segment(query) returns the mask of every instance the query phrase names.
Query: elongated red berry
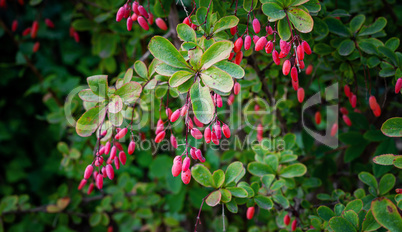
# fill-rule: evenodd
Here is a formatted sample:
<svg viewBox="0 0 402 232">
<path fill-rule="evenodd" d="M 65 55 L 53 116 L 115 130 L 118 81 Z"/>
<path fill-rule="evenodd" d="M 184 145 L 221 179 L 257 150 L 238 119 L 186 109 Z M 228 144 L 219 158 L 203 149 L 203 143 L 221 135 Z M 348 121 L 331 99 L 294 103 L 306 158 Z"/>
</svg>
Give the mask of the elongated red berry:
<svg viewBox="0 0 402 232">
<path fill-rule="evenodd" d="M 321 123 L 321 114 L 318 110 L 315 114 L 315 121 L 317 125 Z"/>
<path fill-rule="evenodd" d="M 130 141 L 128 148 L 128 154 L 131 155 L 134 153 L 135 149 L 135 143 L 132 139 L 132 141 Z"/>
<path fill-rule="evenodd" d="M 183 21 L 183 23 L 189 26 L 191 26 L 190 18 L 188 17 L 186 17 Z"/>
<path fill-rule="evenodd" d="M 78 32 L 74 31 L 73 35 L 74 39 L 76 42 L 77 43 L 79 43 L 80 39 Z"/>
<path fill-rule="evenodd" d="M 178 148 L 178 145 L 176 137 L 172 134 L 171 133 L 170 141 L 173 147 L 176 149 Z"/>
<path fill-rule="evenodd" d="M 89 196 L 92 192 L 94 188 L 94 184 L 92 183 L 91 182 L 88 188 L 87 193 Z"/>
<path fill-rule="evenodd" d="M 267 26 L 266 29 L 266 31 L 268 35 L 272 35 L 273 34 L 273 30 L 271 26 Z"/>
<path fill-rule="evenodd" d="M 280 60 L 278 52 L 275 50 L 272 52 L 272 57 L 275 64 L 278 65 L 280 64 Z"/>
<path fill-rule="evenodd" d="M 96 185 L 98 189 L 102 189 L 103 187 L 103 176 L 99 174 L 98 176 L 97 174 L 96 181 Z"/>
<path fill-rule="evenodd" d="M 306 71 L 305 70 L 306 75 L 310 75 L 312 73 L 313 69 L 313 64 L 312 66 L 311 64 L 307 66 Z"/>
<path fill-rule="evenodd" d="M 237 53 L 241 50 L 243 45 L 243 41 L 242 37 L 240 37 L 235 41 L 234 46 L 234 48 L 233 49 L 235 53 Z"/>
<path fill-rule="evenodd" d="M 241 62 L 243 57 L 243 52 L 241 51 L 237 53 L 235 59 L 234 63 L 238 65 L 240 65 Z"/>
<path fill-rule="evenodd" d="M 166 114 L 169 120 L 170 120 L 172 114 L 172 110 L 169 108 L 166 109 Z"/>
<path fill-rule="evenodd" d="M 308 43 L 305 41 L 302 42 L 302 43 L 304 50 L 304 51 L 307 55 L 311 55 L 312 52 L 310 47 Z"/>
<path fill-rule="evenodd" d="M 191 179 L 191 172 L 188 168 L 186 171 L 181 172 L 181 178 L 184 184 L 187 184 L 185 185 L 189 184 L 189 183 Z"/>
<path fill-rule="evenodd" d="M 120 167 L 120 162 L 118 157 L 116 156 L 114 159 L 115 168 L 118 170 Z"/>
<path fill-rule="evenodd" d="M 354 94 L 353 94 L 350 99 L 350 103 L 353 108 L 356 108 L 357 100 L 357 96 Z"/>
<path fill-rule="evenodd" d="M 37 21 L 34 21 L 31 28 L 32 28 L 31 33 L 31 38 L 36 38 L 38 29 L 39 29 L 39 25 Z"/>
<path fill-rule="evenodd" d="M 293 81 L 297 82 L 298 80 L 298 72 L 296 67 L 294 65 L 291 70 L 291 77 Z"/>
<path fill-rule="evenodd" d="M 247 35 L 245 38 L 244 43 L 244 48 L 245 50 L 249 50 L 251 46 L 251 36 Z"/>
<path fill-rule="evenodd" d="M 196 155 L 196 150 L 198 150 L 194 147 L 191 147 L 190 152 L 191 157 L 195 160 L 197 160 L 198 159 Z"/>
<path fill-rule="evenodd" d="M 300 59 L 299 64 L 300 69 L 304 69 L 305 68 L 305 64 L 303 60 L 301 60 Z"/>
<path fill-rule="evenodd" d="M 282 69 L 283 75 L 287 76 L 289 74 L 291 67 L 291 65 L 290 60 L 285 60 L 285 62 L 283 64 Z"/>
<path fill-rule="evenodd" d="M 285 215 L 284 219 L 284 223 L 286 226 L 290 224 L 290 217 L 287 213 L 287 215 Z"/>
<path fill-rule="evenodd" d="M 234 52 L 231 52 L 228 59 L 229 61 L 232 60 L 235 54 Z"/>
<path fill-rule="evenodd" d="M 53 21 L 47 18 L 46 17 L 45 22 L 46 26 L 50 28 L 54 28 L 55 27 Z"/>
<path fill-rule="evenodd" d="M 341 113 L 345 115 L 349 114 L 348 113 L 348 111 L 345 107 L 341 107 L 340 110 Z"/>
<path fill-rule="evenodd" d="M 161 131 L 163 132 L 159 132 L 155 138 L 155 142 L 158 143 L 160 143 L 164 138 L 166 133 L 164 132 L 166 131 Z"/>
<path fill-rule="evenodd" d="M 297 220 L 295 220 L 292 222 L 291 229 L 293 231 L 295 231 L 297 226 Z"/>
<path fill-rule="evenodd" d="M 160 18 L 157 18 L 155 21 L 156 25 L 161 29 L 163 30 L 167 30 L 168 28 L 164 20 Z"/>
<path fill-rule="evenodd" d="M 228 98 L 227 103 L 229 106 L 233 104 L 235 99 L 235 97 L 232 93 Z"/>
<path fill-rule="evenodd" d="M 124 151 L 120 151 L 122 152 L 119 152 L 119 156 L 120 164 L 121 162 L 124 166 L 126 164 L 127 158 L 126 153 Z"/>
<path fill-rule="evenodd" d="M 253 29 L 256 34 L 258 34 L 260 32 L 261 26 L 259 21 L 256 17 L 253 21 Z"/>
<path fill-rule="evenodd" d="M 112 166 L 113 165 L 108 164 L 107 166 L 106 164 L 106 172 L 107 176 L 111 181 L 114 177 L 114 170 Z"/>
<path fill-rule="evenodd" d="M 266 44 L 267 44 L 267 40 L 265 36 L 263 37 L 261 37 L 257 42 L 255 46 L 255 51 L 259 51 L 265 48 Z"/>
<path fill-rule="evenodd" d="M 133 21 L 131 17 L 128 17 L 126 22 L 127 30 L 130 31 L 131 31 L 133 25 Z"/>
<path fill-rule="evenodd" d="M 300 87 L 299 89 L 298 87 L 297 93 L 297 97 L 299 102 L 302 103 L 304 99 L 305 94 L 304 89 Z"/>
<path fill-rule="evenodd" d="M 170 121 L 173 122 L 177 121 L 180 116 L 181 111 L 182 110 L 178 109 L 177 110 L 173 112 L 170 118 Z"/>
<path fill-rule="evenodd" d="M 119 151 L 123 151 L 123 147 L 122 146 L 119 142 L 115 141 L 114 144 Z"/>
<path fill-rule="evenodd" d="M 216 135 L 218 139 L 221 139 L 222 135 L 222 130 L 219 124 L 217 122 L 215 125 L 214 123 L 213 130 L 214 130 Z"/>
<path fill-rule="evenodd" d="M 182 171 L 183 172 L 185 172 L 189 169 L 190 165 L 191 162 L 189 157 L 187 157 L 183 160 Z"/>
<path fill-rule="evenodd" d="M 220 108 L 224 105 L 223 104 L 221 96 L 218 94 L 216 94 L 216 99 L 217 107 Z"/>
<path fill-rule="evenodd" d="M 148 21 L 149 25 L 153 25 L 154 21 L 154 17 L 152 13 L 148 13 L 149 17 L 148 16 Z"/>
<path fill-rule="evenodd" d="M 375 110 L 376 109 L 378 104 L 376 98 L 374 96 L 370 96 L 369 99 L 369 105 L 372 110 Z"/>
<path fill-rule="evenodd" d="M 208 127 L 206 127 L 204 131 L 204 135 L 205 141 L 208 145 L 211 141 L 211 129 Z"/>
<path fill-rule="evenodd" d="M 110 155 L 111 159 L 114 159 L 116 156 L 117 150 L 116 146 L 113 146 L 111 149 Z"/>
<path fill-rule="evenodd" d="M 148 19 L 149 18 L 149 14 L 148 13 L 143 6 L 139 5 L 138 8 L 138 10 L 140 14 L 141 15 Z"/>
<path fill-rule="evenodd" d="M 18 26 L 18 22 L 19 21 L 15 20 L 12 22 L 12 26 L 11 29 L 12 27 L 12 32 L 15 32 L 17 30 Z"/>
<path fill-rule="evenodd" d="M 347 115 L 343 115 L 342 117 L 345 123 L 350 127 L 352 124 L 351 120 L 350 119 Z"/>
<path fill-rule="evenodd" d="M 133 13 L 131 17 L 131 18 L 133 22 L 137 21 L 138 17 L 138 15 L 134 13 Z"/>
<path fill-rule="evenodd" d="M 188 106 L 187 105 L 183 105 L 183 106 L 180 110 L 180 116 L 185 116 L 186 115 L 188 110 Z"/>
<path fill-rule="evenodd" d="M 24 36 L 29 35 L 31 32 L 31 27 L 27 28 L 22 32 L 23 37 Z"/>
<path fill-rule="evenodd" d="M 203 135 L 202 134 L 197 128 L 193 128 L 192 130 L 191 128 L 191 135 L 196 139 L 202 139 Z"/>
<path fill-rule="evenodd" d="M 402 87 L 402 78 L 398 78 L 397 82 L 396 80 L 395 89 L 395 94 L 397 94 L 401 91 Z"/>
<path fill-rule="evenodd" d="M 338 130 L 338 124 L 336 123 L 334 123 L 331 129 L 331 136 L 335 136 Z"/>
<path fill-rule="evenodd" d="M 237 32 L 237 26 L 233 27 L 230 29 L 230 31 L 231 35 L 234 36 Z"/>
<path fill-rule="evenodd" d="M 293 89 L 296 91 L 298 90 L 299 86 L 298 81 L 293 81 L 295 80 L 291 79 Z"/>
<path fill-rule="evenodd" d="M 124 7 L 120 7 L 116 14 L 116 21 L 118 22 L 122 20 L 124 15 L 125 11 Z"/>
<path fill-rule="evenodd" d="M 195 154 L 195 155 L 199 161 L 203 163 L 204 161 L 205 163 L 205 158 L 204 158 L 200 149 L 196 149 Z"/>
<path fill-rule="evenodd" d="M 222 131 L 224 135 L 226 138 L 230 138 L 231 134 L 230 127 L 229 129 L 228 125 L 224 124 L 222 126 Z"/>
<path fill-rule="evenodd" d="M 195 115 L 194 118 L 193 117 L 195 123 L 197 127 L 203 127 L 204 124 L 198 120 L 198 119 Z"/>
<path fill-rule="evenodd" d="M 40 42 L 36 42 L 33 47 L 33 51 L 34 53 L 38 51 L 40 46 Z"/>
<path fill-rule="evenodd" d="M 377 117 L 379 117 L 381 114 L 381 109 L 379 105 L 377 103 L 377 106 L 375 110 L 373 110 L 374 115 Z"/>
<path fill-rule="evenodd" d="M 352 95 L 352 94 L 349 86 L 347 85 L 344 86 L 344 90 L 345 96 L 347 96 L 349 99 Z"/>
<path fill-rule="evenodd" d="M 256 44 L 260 38 L 259 36 L 255 35 L 253 35 L 253 43 Z"/>
<path fill-rule="evenodd" d="M 146 20 L 141 16 L 140 15 L 137 19 L 137 21 L 142 28 L 147 31 L 149 30 L 149 26 Z"/>
<path fill-rule="evenodd" d="M 253 205 L 252 207 L 248 207 L 246 215 L 247 219 L 250 220 L 253 218 L 255 212 L 255 208 Z"/>
<path fill-rule="evenodd" d="M 88 165 L 85 170 L 84 175 L 84 179 L 90 179 L 88 178 L 92 175 L 93 171 L 93 167 L 92 165 Z"/>
<path fill-rule="evenodd" d="M 106 178 L 107 176 L 106 169 L 105 165 L 104 167 L 102 167 L 101 171 L 103 178 Z"/>
<path fill-rule="evenodd" d="M 212 131 L 211 134 L 211 140 L 215 145 L 219 145 L 219 140 L 215 131 Z"/>
<path fill-rule="evenodd" d="M 268 41 L 265 47 L 265 50 L 267 54 L 270 54 L 273 50 L 274 46 L 272 41 Z"/>
<path fill-rule="evenodd" d="M 300 60 L 304 60 L 304 49 L 302 45 L 298 45 L 300 46 L 297 46 L 297 51 L 298 59 Z"/>
<path fill-rule="evenodd" d="M 128 130 L 127 128 L 124 128 L 122 129 L 116 134 L 115 139 L 118 140 L 122 139 L 126 134 L 127 134 Z"/>
<path fill-rule="evenodd" d="M 233 90 L 234 90 L 234 94 L 237 95 L 239 94 L 241 87 L 241 86 L 237 81 L 234 85 Z"/>
<path fill-rule="evenodd" d="M 172 174 L 175 178 L 176 177 L 181 173 L 182 167 L 182 161 L 181 156 L 176 156 L 176 158 L 174 160 L 172 167 Z"/>
<path fill-rule="evenodd" d="M 78 187 L 78 190 L 80 190 L 86 185 L 87 181 L 86 179 L 82 179 Z"/>
</svg>

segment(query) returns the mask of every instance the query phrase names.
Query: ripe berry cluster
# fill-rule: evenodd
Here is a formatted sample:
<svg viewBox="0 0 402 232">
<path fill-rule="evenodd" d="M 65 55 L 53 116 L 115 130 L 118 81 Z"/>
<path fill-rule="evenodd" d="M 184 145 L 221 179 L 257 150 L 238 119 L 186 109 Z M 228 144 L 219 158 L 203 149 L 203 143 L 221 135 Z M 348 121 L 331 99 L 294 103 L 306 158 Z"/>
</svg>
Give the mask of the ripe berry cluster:
<svg viewBox="0 0 402 232">
<path fill-rule="evenodd" d="M 128 128 L 116 128 L 116 134 L 112 141 L 108 141 L 103 145 L 99 146 L 95 153 L 95 157 L 92 163 L 85 168 L 84 177 L 79 184 L 78 189 L 80 190 L 86 185 L 92 174 L 95 183 L 90 183 L 87 193 L 89 194 L 93 191 L 95 184 L 98 189 L 103 189 L 103 179 L 107 177 L 111 180 L 114 178 L 114 169 L 120 169 L 120 164 L 125 165 L 127 160 L 126 154 L 122 146 L 118 141 L 124 138 L 128 132 Z M 131 155 L 135 152 L 135 143 L 131 135 L 131 140 L 128 146 L 127 154 Z M 100 140 L 106 136 L 108 130 L 104 130 L 101 134 L 98 139 L 98 144 L 100 144 Z M 104 160 L 104 156 L 106 156 L 110 155 L 105 164 Z M 94 171 L 94 167 L 98 167 L 98 171 Z M 114 168 L 113 168 L 112 164 L 114 164 Z M 110 145 L 113 144 L 113 146 Z"/>
<path fill-rule="evenodd" d="M 154 21 L 154 17 L 152 13 L 148 12 L 145 8 L 136 1 L 133 2 L 129 1 L 126 3 L 121 7 L 119 9 L 116 14 L 116 22 L 120 22 L 123 18 L 126 19 L 127 30 L 131 32 L 134 21 L 135 22 L 139 22 L 138 23 L 143 29 L 148 31 L 150 25 L 153 25 Z M 168 28 L 164 20 L 160 18 L 156 18 L 155 23 L 159 28 L 163 30 L 167 30 Z M 149 11 L 149 6 L 148 9 Z"/>
</svg>

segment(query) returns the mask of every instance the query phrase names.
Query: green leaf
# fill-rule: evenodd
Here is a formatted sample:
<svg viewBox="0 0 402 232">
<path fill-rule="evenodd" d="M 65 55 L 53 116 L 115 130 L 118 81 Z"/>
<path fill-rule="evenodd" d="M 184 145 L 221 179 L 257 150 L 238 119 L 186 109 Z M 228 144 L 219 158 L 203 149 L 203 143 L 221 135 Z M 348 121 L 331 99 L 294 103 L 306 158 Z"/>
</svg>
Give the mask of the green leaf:
<svg viewBox="0 0 402 232">
<path fill-rule="evenodd" d="M 341 217 L 333 217 L 329 222 L 330 227 L 336 232 L 355 232 L 357 231 L 351 223 L 347 220 Z"/>
<path fill-rule="evenodd" d="M 269 17 L 269 21 L 274 21 L 282 19 L 286 16 L 286 14 L 284 10 L 281 6 L 274 2 L 269 2 L 264 4 L 263 3 L 262 9 L 263 13 Z"/>
<path fill-rule="evenodd" d="M 276 194 L 272 196 L 274 201 L 275 202 L 281 205 L 284 209 L 289 208 L 289 203 L 288 199 L 281 194 Z"/>
<path fill-rule="evenodd" d="M 83 137 L 87 137 L 91 135 L 98 127 L 105 117 L 106 113 L 106 107 L 102 106 L 97 106 L 90 109 L 83 114 L 78 120 L 76 124 L 76 130 L 77 134 Z"/>
<path fill-rule="evenodd" d="M 225 180 L 225 175 L 223 171 L 219 169 L 219 170 L 214 171 L 212 175 L 213 181 L 213 187 L 215 188 L 219 188 L 221 187 Z"/>
<path fill-rule="evenodd" d="M 76 19 L 78 20 L 74 20 L 72 24 L 73 28 L 77 31 L 84 31 L 93 30 L 96 25 L 92 20 L 86 19 Z"/>
<path fill-rule="evenodd" d="M 172 76 L 169 80 L 169 85 L 172 87 L 177 87 L 181 85 L 194 76 L 194 73 L 193 73 L 186 71 L 177 71 L 176 73 L 172 75 Z"/>
<path fill-rule="evenodd" d="M 350 22 L 349 26 L 352 32 L 354 33 L 358 31 L 364 23 L 366 18 L 365 15 L 359 14 L 360 15 L 356 15 Z"/>
<path fill-rule="evenodd" d="M 196 43 L 196 34 L 194 30 L 189 26 L 186 24 L 182 23 L 177 25 L 177 34 L 180 39 L 181 40 L 187 42 L 192 42 Z"/>
<path fill-rule="evenodd" d="M 210 172 L 205 166 L 201 164 L 197 164 L 191 168 L 191 172 L 192 176 L 197 182 L 206 187 L 212 187 L 214 181 Z"/>
<path fill-rule="evenodd" d="M 390 39 L 386 41 L 385 46 L 395 52 L 398 47 L 399 47 L 400 43 L 400 42 L 399 38 L 394 37 L 390 38 Z"/>
<path fill-rule="evenodd" d="M 148 79 L 148 71 L 146 66 L 145 63 L 139 60 L 137 60 L 134 64 L 134 68 L 137 74 L 141 77 L 145 79 Z"/>
<path fill-rule="evenodd" d="M 189 50 L 188 55 L 189 55 L 190 63 L 192 66 L 194 68 L 198 70 L 201 66 L 200 62 L 202 55 L 203 54 L 202 49 L 197 46 L 195 49 L 193 49 Z"/>
<path fill-rule="evenodd" d="M 351 54 L 354 50 L 355 49 L 355 45 L 353 41 L 349 39 L 345 39 L 339 46 L 338 49 L 338 53 L 342 56 L 347 56 Z"/>
<path fill-rule="evenodd" d="M 265 184 L 265 186 L 268 190 L 269 188 L 270 187 L 272 183 L 275 178 L 275 175 L 271 174 L 267 174 L 267 175 L 262 176 L 261 181 L 264 186 Z"/>
<path fill-rule="evenodd" d="M 255 202 L 260 208 L 268 210 L 272 208 L 273 207 L 273 203 L 271 199 L 269 197 L 261 195 L 258 195 L 254 197 L 254 200 Z"/>
<path fill-rule="evenodd" d="M 371 209 L 374 217 L 379 224 L 384 227 L 390 231 L 399 231 L 402 227 L 402 220 L 401 216 L 398 212 L 398 210 L 396 207 L 389 199 L 385 198 L 377 198 L 372 201 L 371 205 Z"/>
<path fill-rule="evenodd" d="M 338 35 L 342 37 L 348 37 L 350 34 L 348 30 L 340 20 L 330 17 L 323 20 L 325 21 L 325 22 L 328 26 L 330 32 Z"/>
<path fill-rule="evenodd" d="M 244 198 L 248 196 L 248 194 L 246 190 L 240 187 L 227 187 L 226 189 L 230 191 L 233 196 L 241 198 Z"/>
<path fill-rule="evenodd" d="M 233 199 L 229 202 L 225 204 L 228 210 L 232 213 L 237 213 L 238 211 L 238 206 L 234 199 L 232 198 Z"/>
<path fill-rule="evenodd" d="M 363 204 L 362 200 L 358 199 L 351 201 L 346 205 L 346 206 L 344 210 L 345 211 L 352 210 L 356 212 L 356 213 L 360 213 L 358 212 L 363 208 Z"/>
<path fill-rule="evenodd" d="M 154 36 L 149 43 L 148 48 L 152 55 L 157 59 L 165 63 L 170 66 L 178 68 L 187 68 L 188 66 L 187 62 L 185 61 L 183 57 L 170 41 L 163 37 L 159 36 Z"/>
<path fill-rule="evenodd" d="M 102 216 L 101 213 L 95 212 L 97 213 L 93 213 L 90 217 L 89 220 L 89 224 L 93 227 L 97 226 L 101 221 Z"/>
<path fill-rule="evenodd" d="M 227 16 L 223 17 L 216 22 L 213 29 L 213 33 L 217 33 L 224 30 L 229 29 L 236 26 L 238 24 L 239 20 L 236 16 Z"/>
<path fill-rule="evenodd" d="M 389 137 L 402 137 L 402 117 L 393 117 L 395 118 L 391 118 L 384 122 L 381 128 L 381 130 L 383 133 L 385 135 Z"/>
<path fill-rule="evenodd" d="M 249 163 L 247 168 L 249 172 L 253 175 L 259 176 L 261 177 L 267 174 L 274 174 L 275 172 L 273 171 L 271 167 L 265 164 L 257 162 L 253 162 Z"/>
<path fill-rule="evenodd" d="M 380 165 L 392 165 L 396 157 L 395 155 L 391 154 L 382 154 L 384 155 L 380 155 L 373 158 L 373 162 Z"/>
<path fill-rule="evenodd" d="M 123 107 L 123 102 L 120 96 L 116 95 L 113 95 L 110 100 L 108 105 L 107 106 L 109 112 L 113 113 L 117 113 L 121 111 Z"/>
<path fill-rule="evenodd" d="M 355 211 L 351 210 L 347 211 L 345 210 L 342 216 L 344 218 L 350 222 L 355 228 L 358 228 L 359 220 L 358 214 Z"/>
<path fill-rule="evenodd" d="M 91 89 L 83 89 L 85 90 L 81 90 L 78 95 L 83 101 L 92 102 L 101 102 L 105 100 L 105 98 L 94 94 Z"/>
<path fill-rule="evenodd" d="M 325 206 L 320 206 L 317 210 L 318 217 L 319 215 L 323 220 L 328 221 L 333 217 L 336 215 L 334 213 L 329 207 Z"/>
<path fill-rule="evenodd" d="M 107 75 L 95 75 L 87 78 L 87 81 L 89 86 L 93 93 L 104 98 L 108 97 L 107 96 L 108 87 L 107 76 Z"/>
<path fill-rule="evenodd" d="M 398 58 L 395 53 L 395 52 L 390 49 L 390 48 L 384 46 L 380 46 L 379 45 L 378 50 L 381 54 L 387 58 L 389 58 L 394 65 L 397 66 L 398 64 Z"/>
<path fill-rule="evenodd" d="M 361 181 L 369 186 L 374 188 L 375 189 L 379 188 L 378 187 L 378 185 L 377 181 L 373 175 L 367 172 L 362 172 L 360 173 L 359 173 L 358 177 Z"/>
<path fill-rule="evenodd" d="M 361 156 L 361 155 L 365 149 L 369 142 L 367 141 L 366 141 L 359 145 L 360 144 L 355 145 L 357 144 L 352 145 L 346 149 L 345 155 L 344 158 L 344 162 L 349 163 L 347 162 L 351 162 L 357 158 Z"/>
<path fill-rule="evenodd" d="M 309 1 L 310 0 L 292 0 L 290 6 L 296 6 L 301 5 Z"/>
<path fill-rule="evenodd" d="M 316 54 L 321 55 L 323 56 L 331 54 L 333 52 L 333 48 L 330 46 L 324 43 L 317 43 L 319 44 L 315 44 L 313 48 L 314 53 L 318 53 Z"/>
<path fill-rule="evenodd" d="M 307 33 L 312 31 L 314 24 L 314 22 L 311 16 L 305 11 L 299 8 L 293 8 L 288 11 L 289 14 L 288 15 L 289 19 L 292 23 L 295 29 L 302 33 Z"/>
<path fill-rule="evenodd" d="M 370 209 L 367 213 L 365 218 L 362 224 L 362 231 L 377 231 L 381 226 L 382 225 L 378 224 L 373 215 L 371 210 Z"/>
<path fill-rule="evenodd" d="M 224 186 L 226 186 L 232 182 L 235 181 L 236 177 L 237 177 L 240 175 L 244 168 L 242 163 L 238 161 L 231 163 L 227 168 L 225 174 L 225 182 Z"/>
<path fill-rule="evenodd" d="M 250 0 L 244 0 L 243 3 L 243 8 L 246 12 L 250 12 L 251 9 L 255 9 L 258 3 L 258 1 Z"/>
<path fill-rule="evenodd" d="M 362 41 L 358 43 L 359 48 L 363 51 L 368 54 L 378 54 L 378 50 L 376 46 L 372 43 L 369 41 Z"/>
<path fill-rule="evenodd" d="M 138 99 L 141 94 L 142 90 L 142 87 L 139 83 L 135 82 L 131 82 L 124 84 L 122 87 L 117 90 L 116 89 L 115 95 L 116 95 L 120 96 L 124 103 L 125 104 L 129 104 L 134 102 Z"/>
<path fill-rule="evenodd" d="M 132 68 L 128 68 L 126 72 L 123 79 L 123 84 L 129 83 L 131 80 L 133 76 L 133 70 Z"/>
<path fill-rule="evenodd" d="M 300 163 L 296 163 L 298 164 L 293 164 L 286 167 L 280 170 L 280 176 L 286 178 L 290 178 L 302 176 L 307 172 L 307 169 L 305 165 Z"/>
<path fill-rule="evenodd" d="M 166 94 L 168 90 L 168 86 L 166 85 L 160 85 L 156 87 L 155 92 L 155 96 L 160 99 L 164 97 Z"/>
<path fill-rule="evenodd" d="M 402 157 L 401 156 L 397 156 L 399 157 L 395 158 L 394 163 L 393 163 L 395 167 L 396 167 L 400 169 L 402 169 Z"/>
<path fill-rule="evenodd" d="M 365 36 L 374 34 L 381 31 L 386 25 L 387 24 L 387 20 L 383 17 L 379 17 L 374 23 L 367 27 L 363 27 L 360 31 L 358 35 L 359 36 Z"/>
<path fill-rule="evenodd" d="M 221 200 L 223 203 L 227 203 L 231 201 L 232 197 L 231 192 L 226 189 L 219 189 L 219 190 L 221 193 Z"/>
<path fill-rule="evenodd" d="M 168 65 L 164 63 L 160 63 L 156 68 L 156 72 L 161 75 L 166 76 L 171 76 L 177 72 L 182 70 L 191 71 L 190 69 L 186 69 L 173 67 Z"/>
<path fill-rule="evenodd" d="M 281 179 L 277 180 L 271 185 L 270 190 L 273 191 L 279 190 L 279 189 L 283 187 L 286 183 L 284 179 Z"/>
<path fill-rule="evenodd" d="M 278 33 L 281 38 L 281 39 L 286 41 L 290 39 L 291 35 L 291 30 L 290 32 L 289 26 L 287 20 L 288 19 L 281 19 L 278 23 Z"/>
<path fill-rule="evenodd" d="M 243 78 L 245 74 L 245 72 L 243 69 L 243 68 L 236 64 L 225 60 L 219 62 L 214 64 L 214 66 L 224 71 L 230 75 L 232 77 L 238 79 Z"/>
<path fill-rule="evenodd" d="M 306 3 L 302 5 L 311 13 L 317 13 L 321 10 L 321 6 L 319 1 L 317 0 L 310 0 Z"/>
<path fill-rule="evenodd" d="M 117 127 L 119 127 L 123 122 L 123 117 L 122 112 L 119 112 L 115 114 L 109 111 L 108 112 L 108 116 L 109 120 L 112 124 L 113 125 Z"/>
<path fill-rule="evenodd" d="M 228 41 L 219 41 L 210 46 L 204 53 L 201 58 L 201 63 L 202 69 L 207 69 L 219 61 L 228 59 L 230 54 L 233 47 L 233 43 Z"/>
<path fill-rule="evenodd" d="M 215 108 L 208 87 L 202 87 L 200 83 L 198 82 L 191 87 L 190 92 L 191 100 L 193 108 L 194 113 L 198 120 L 204 124 L 208 124 L 213 118 L 215 112 Z"/>
<path fill-rule="evenodd" d="M 229 92 L 232 90 L 234 83 L 232 78 L 229 74 L 222 70 L 213 66 L 205 70 L 201 73 L 201 78 L 204 84 L 209 87 L 225 93 Z"/>
<path fill-rule="evenodd" d="M 64 142 L 58 142 L 57 147 L 58 151 L 64 154 L 69 154 L 70 152 L 68 145 Z"/>
<path fill-rule="evenodd" d="M 209 195 L 205 201 L 207 205 L 211 206 L 212 207 L 216 206 L 220 201 L 221 199 L 221 192 L 218 190 L 215 191 L 210 194 Z"/>
<path fill-rule="evenodd" d="M 367 60 L 367 64 L 369 68 L 373 68 L 380 64 L 381 61 L 380 61 L 378 57 L 374 56 L 372 56 Z"/>
<path fill-rule="evenodd" d="M 395 185 L 396 179 L 394 175 L 389 173 L 387 174 L 386 174 L 380 179 L 379 186 L 379 191 L 380 195 L 383 195 L 389 192 Z"/>
</svg>

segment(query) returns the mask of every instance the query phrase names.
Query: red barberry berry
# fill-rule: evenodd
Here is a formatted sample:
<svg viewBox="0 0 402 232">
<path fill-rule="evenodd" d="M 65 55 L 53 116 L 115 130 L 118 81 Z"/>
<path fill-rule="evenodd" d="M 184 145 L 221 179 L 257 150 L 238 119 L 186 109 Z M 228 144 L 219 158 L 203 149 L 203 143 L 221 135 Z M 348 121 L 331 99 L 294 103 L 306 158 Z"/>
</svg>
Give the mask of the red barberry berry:
<svg viewBox="0 0 402 232">
<path fill-rule="evenodd" d="M 253 205 L 252 207 L 248 207 L 247 210 L 246 216 L 248 220 L 251 220 L 253 217 L 255 212 L 255 208 Z"/>
</svg>

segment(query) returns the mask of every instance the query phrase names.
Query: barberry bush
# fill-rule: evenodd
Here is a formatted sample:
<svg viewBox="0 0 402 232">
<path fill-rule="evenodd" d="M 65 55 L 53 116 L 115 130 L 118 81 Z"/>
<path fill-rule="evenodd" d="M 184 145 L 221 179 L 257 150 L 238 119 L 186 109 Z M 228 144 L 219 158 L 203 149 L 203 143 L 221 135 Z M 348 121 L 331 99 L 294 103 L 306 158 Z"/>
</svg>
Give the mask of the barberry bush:
<svg viewBox="0 0 402 232">
<path fill-rule="evenodd" d="M 0 0 L 1 90 L 0 138 L 2 155 L 0 182 L 0 231 L 323 231 L 346 232 L 369 231 L 402 231 L 402 158 L 401 152 L 402 122 L 402 56 L 400 44 L 402 24 L 402 3 L 390 0 L 359 1 L 335 0 L 242 0 L 225 1 L 209 0 L 173 1 L 169 0 L 87 1 L 56 2 L 39 0 Z"/>
</svg>

